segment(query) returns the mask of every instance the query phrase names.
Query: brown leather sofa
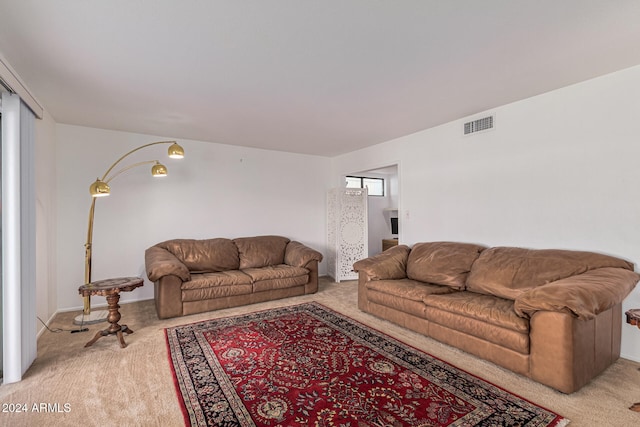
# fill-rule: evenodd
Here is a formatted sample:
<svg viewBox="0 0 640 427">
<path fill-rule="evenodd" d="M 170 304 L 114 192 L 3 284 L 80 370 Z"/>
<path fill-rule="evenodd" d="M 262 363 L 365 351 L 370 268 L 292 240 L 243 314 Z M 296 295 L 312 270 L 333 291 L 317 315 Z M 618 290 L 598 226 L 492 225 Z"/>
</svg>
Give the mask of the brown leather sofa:
<svg viewBox="0 0 640 427">
<path fill-rule="evenodd" d="M 233 239 L 219 238 L 203 240 L 179 239 L 162 242 L 147 249 L 145 253 L 146 272 L 149 279 L 155 283 L 154 294 L 157 313 L 160 319 L 185 315 L 317 292 L 318 286 L 318 264 L 323 259 L 322 254 L 302 244 L 280 236 L 258 236 Z"/>
<path fill-rule="evenodd" d="M 473 244 L 449 242 L 416 243 L 411 249 L 405 245 L 397 246 L 375 256 L 356 262 L 353 268 L 359 272 L 358 305 L 360 309 L 475 355 L 565 393 L 571 393 L 579 389 L 617 360 L 620 355 L 622 320 L 621 302 L 633 289 L 640 278 L 629 262 L 614 257 L 588 252 L 561 250 L 534 250 L 510 247 L 487 248 Z"/>
</svg>

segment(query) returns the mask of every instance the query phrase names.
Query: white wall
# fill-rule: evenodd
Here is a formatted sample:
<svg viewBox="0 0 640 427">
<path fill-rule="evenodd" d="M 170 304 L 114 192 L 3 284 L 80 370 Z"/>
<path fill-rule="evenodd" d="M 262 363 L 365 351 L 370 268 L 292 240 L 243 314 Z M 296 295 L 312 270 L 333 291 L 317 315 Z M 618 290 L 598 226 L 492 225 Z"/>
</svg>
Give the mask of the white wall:
<svg viewBox="0 0 640 427">
<path fill-rule="evenodd" d="M 351 170 L 371 169 L 382 163 L 388 164 L 397 158 L 399 165 L 400 240 L 404 243 L 445 240 L 475 242 L 491 246 L 504 245 L 537 248 L 561 248 L 596 251 L 621 257 L 640 265 L 640 198 L 635 194 L 640 178 L 640 148 L 638 123 L 640 119 L 640 70 L 639 66 L 491 110 L 496 116 L 494 130 L 466 137 L 462 135 L 463 119 L 335 158 L 333 164 L 334 178 Z M 623 323 L 622 356 L 640 362 L 640 335 L 636 329 Z M 640 307 L 640 286 L 623 302 L 623 310 Z"/>
<path fill-rule="evenodd" d="M 169 159 L 166 155 L 167 145 L 152 146 L 135 153 L 126 164 L 157 159 L 167 166 L 169 177 L 152 179 L 149 166 L 136 167 L 111 181 L 111 196 L 97 199 L 93 241 L 93 280 L 124 276 L 140 276 L 146 278 L 144 266 L 144 250 L 155 243 L 174 238 L 240 237 L 267 234 L 282 235 L 302 242 L 325 254 L 325 201 L 329 178 L 330 158 L 270 151 L 187 140 L 177 140 L 185 148 L 185 158 L 181 160 Z M 84 280 L 84 244 L 86 240 L 88 213 L 91 201 L 87 187 L 121 155 L 145 143 L 169 139 L 159 137 L 66 125 L 57 125 L 58 247 L 58 308 L 62 310 L 82 308 L 82 301 L 77 290 Z M 121 302 L 153 298 L 153 284 L 145 279 L 145 286 L 121 295 Z M 104 297 L 92 297 L 92 306 L 105 305 Z M 320 266 L 322 275 L 326 270 L 324 262 Z"/>
</svg>

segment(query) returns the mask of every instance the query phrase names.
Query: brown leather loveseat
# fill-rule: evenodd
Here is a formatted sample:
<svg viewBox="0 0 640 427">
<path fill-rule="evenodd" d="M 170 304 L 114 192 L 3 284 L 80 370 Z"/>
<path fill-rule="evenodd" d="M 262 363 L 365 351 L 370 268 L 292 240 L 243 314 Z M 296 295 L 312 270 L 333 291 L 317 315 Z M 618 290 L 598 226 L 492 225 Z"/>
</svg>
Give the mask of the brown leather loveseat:
<svg viewBox="0 0 640 427">
<path fill-rule="evenodd" d="M 147 249 L 145 253 L 146 272 L 149 279 L 155 283 L 154 294 L 158 318 L 168 318 L 294 296 L 315 293 L 318 288 L 318 263 L 323 259 L 322 254 L 302 244 L 280 236 L 258 236 L 233 239 L 219 238 L 202 240 L 178 239 L 161 242 Z"/>
<path fill-rule="evenodd" d="M 588 252 L 561 250 L 534 250 L 510 247 L 487 248 L 473 244 L 449 242 L 416 243 L 411 249 L 405 245 L 397 246 L 373 257 L 356 262 L 353 268 L 359 272 L 358 305 L 360 309 L 475 355 L 565 393 L 571 393 L 579 389 L 619 358 L 622 326 L 622 301 L 633 289 L 640 278 L 629 262 L 614 257 Z"/>
</svg>

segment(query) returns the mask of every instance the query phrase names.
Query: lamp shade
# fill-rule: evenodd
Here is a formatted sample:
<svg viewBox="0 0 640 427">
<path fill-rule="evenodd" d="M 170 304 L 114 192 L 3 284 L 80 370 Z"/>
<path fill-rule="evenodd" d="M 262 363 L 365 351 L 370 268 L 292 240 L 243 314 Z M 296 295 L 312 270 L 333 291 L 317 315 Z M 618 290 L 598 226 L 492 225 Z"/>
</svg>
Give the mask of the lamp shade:
<svg viewBox="0 0 640 427">
<path fill-rule="evenodd" d="M 167 176 L 167 168 L 163 165 L 158 162 L 156 162 L 152 167 L 152 175 L 155 177 L 163 177 Z"/>
<path fill-rule="evenodd" d="M 110 192 L 110 188 L 108 184 L 103 181 L 99 180 L 101 179 L 96 179 L 96 181 L 90 185 L 89 191 L 90 190 L 91 197 L 100 197 L 109 196 Z"/>
<path fill-rule="evenodd" d="M 174 142 L 168 149 L 168 154 L 170 158 L 180 158 L 178 159 L 184 158 L 184 149 L 178 144 Z"/>
</svg>

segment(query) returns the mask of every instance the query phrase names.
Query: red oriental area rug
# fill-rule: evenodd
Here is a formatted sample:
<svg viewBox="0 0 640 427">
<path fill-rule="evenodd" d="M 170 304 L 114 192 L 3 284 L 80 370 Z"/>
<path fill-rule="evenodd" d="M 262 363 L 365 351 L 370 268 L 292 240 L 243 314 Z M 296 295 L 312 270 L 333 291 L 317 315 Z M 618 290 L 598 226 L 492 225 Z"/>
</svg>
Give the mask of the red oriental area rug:
<svg viewBox="0 0 640 427">
<path fill-rule="evenodd" d="M 377 426 L 566 426 L 568 420 L 386 335 L 316 303 L 308 303 L 244 315 L 217 319 L 166 329 L 169 358 L 187 426 Z"/>
</svg>

